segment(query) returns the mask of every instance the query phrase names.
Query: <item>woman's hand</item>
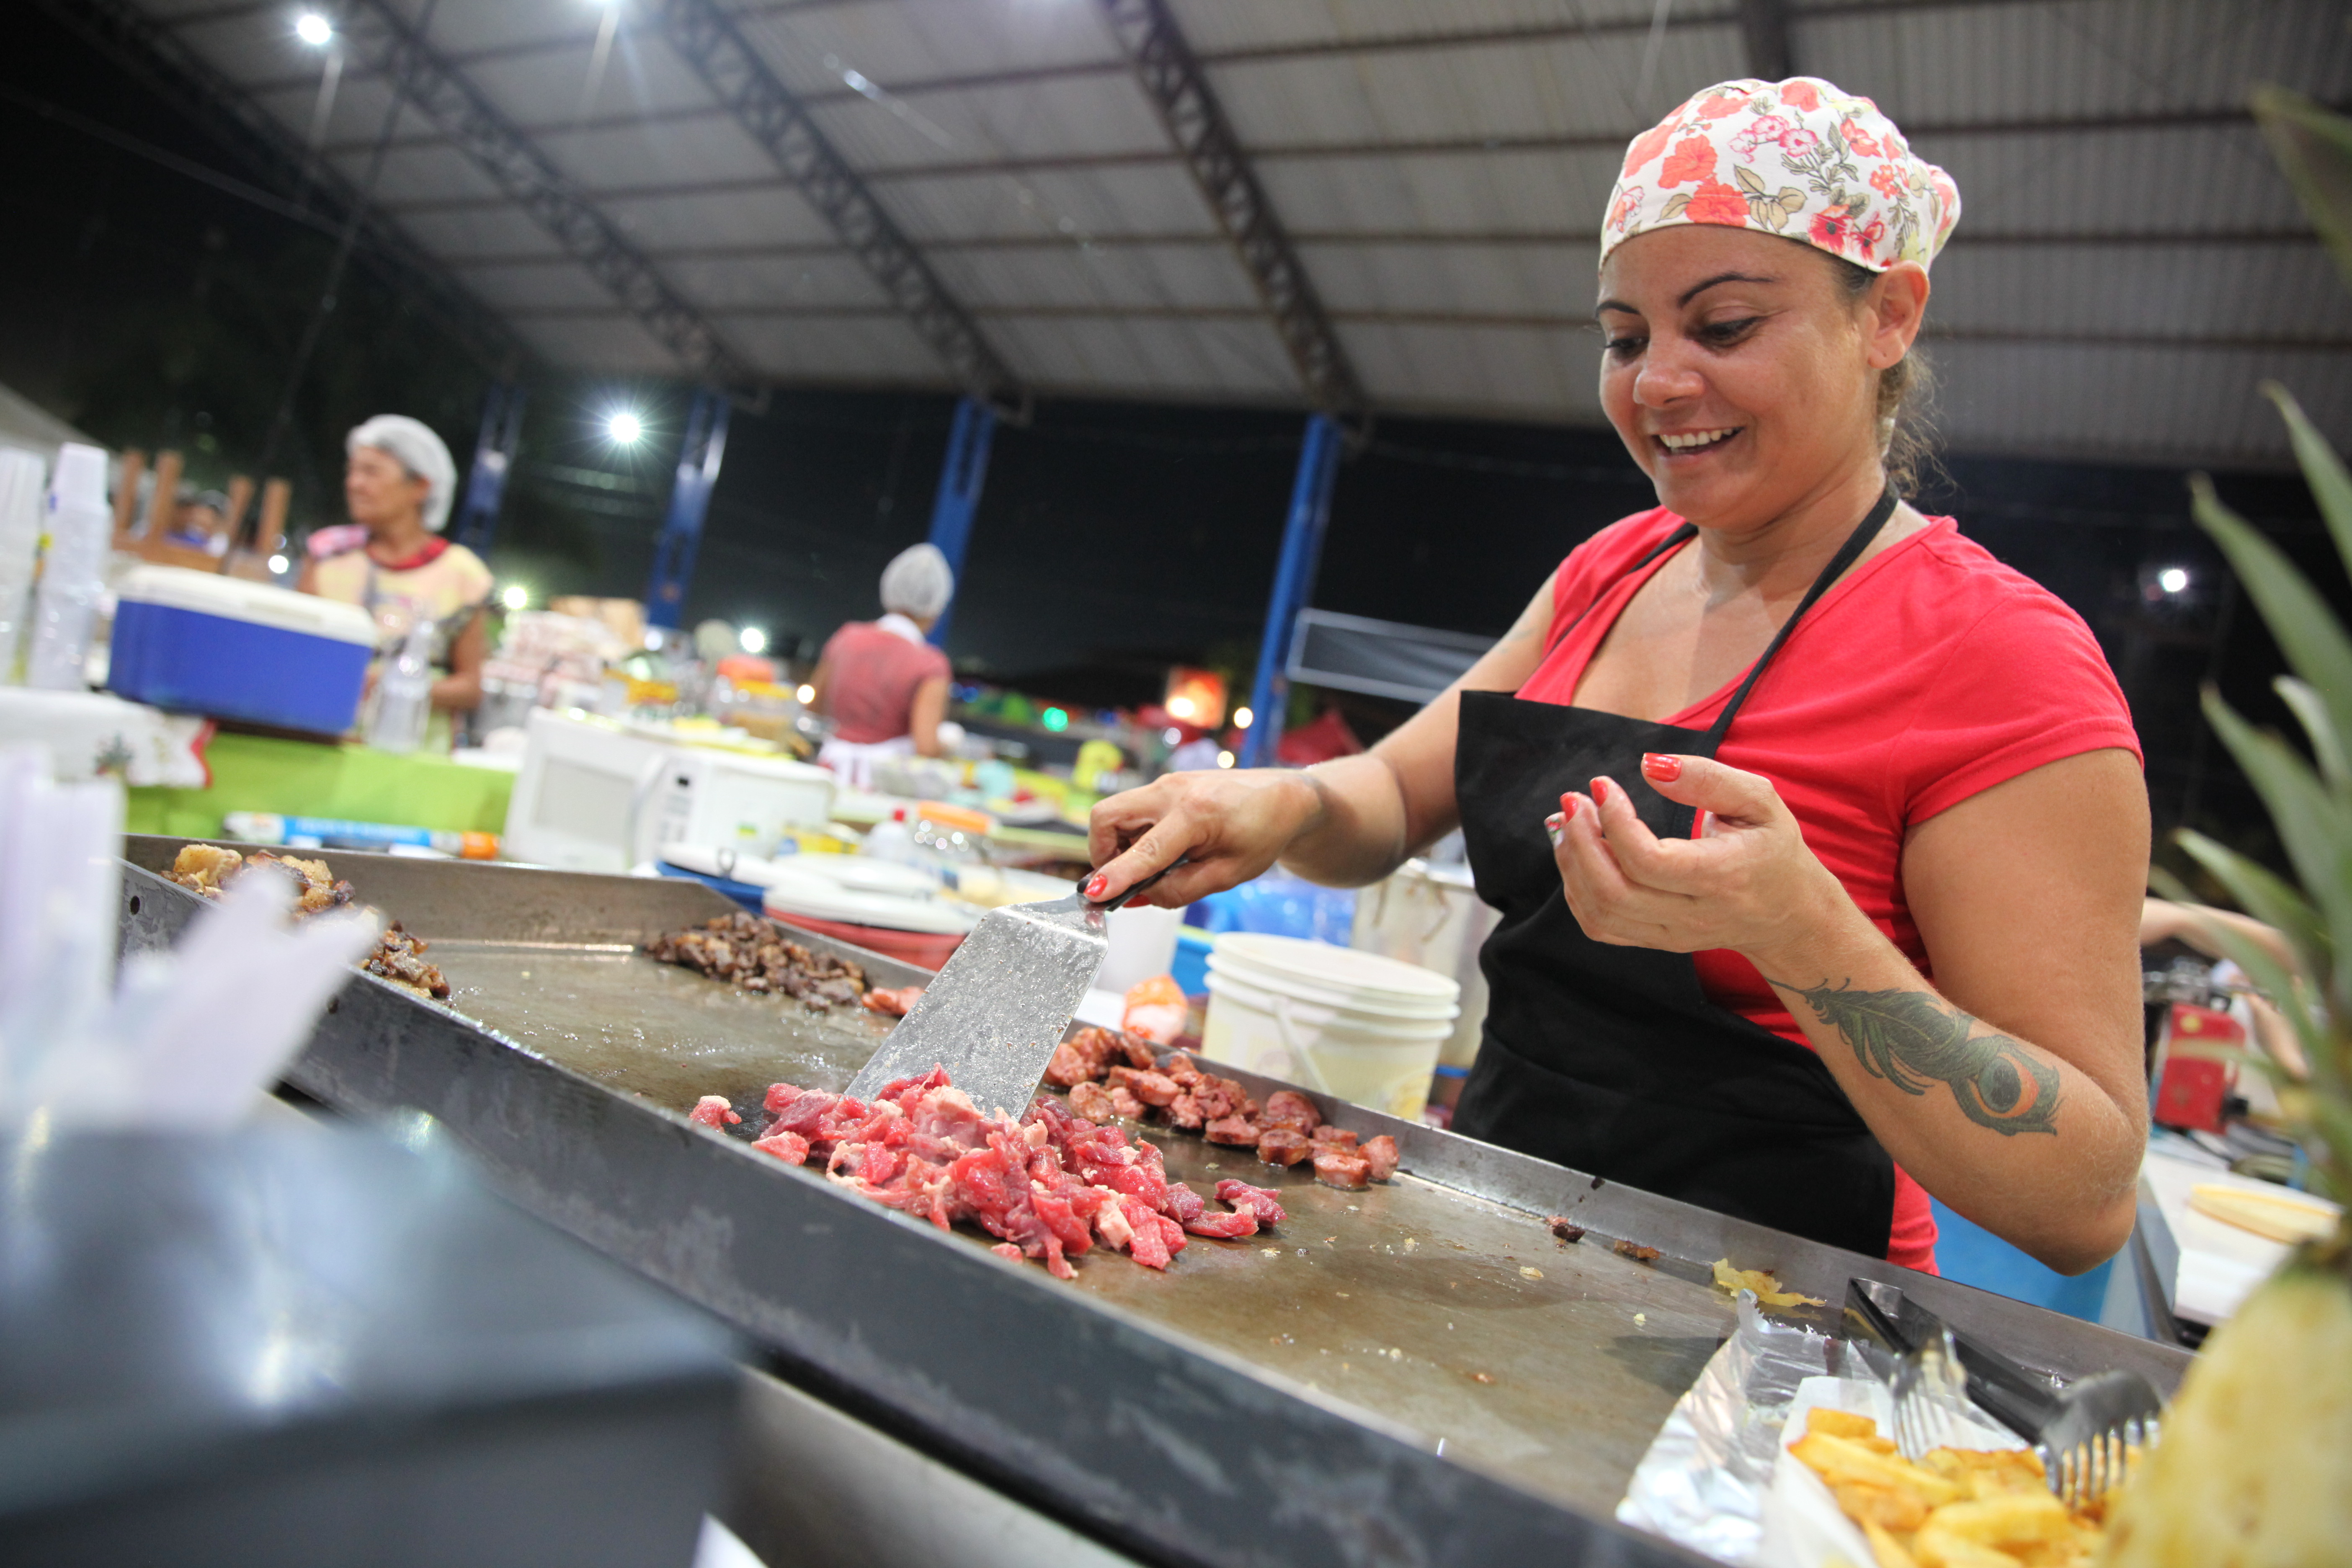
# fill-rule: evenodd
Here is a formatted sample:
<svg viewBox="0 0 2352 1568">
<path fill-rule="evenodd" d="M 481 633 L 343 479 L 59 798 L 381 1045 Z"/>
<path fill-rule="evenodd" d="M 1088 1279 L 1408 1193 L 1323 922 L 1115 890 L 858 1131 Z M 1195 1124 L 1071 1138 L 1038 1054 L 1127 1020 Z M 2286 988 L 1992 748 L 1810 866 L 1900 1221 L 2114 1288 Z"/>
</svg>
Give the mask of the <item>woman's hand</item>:
<svg viewBox="0 0 2352 1568">
<path fill-rule="evenodd" d="M 1549 820 L 1567 900 L 1584 932 L 1595 942 L 1681 952 L 1731 949 L 1762 963 L 1761 953 L 1790 944 L 1817 943 L 1826 924 L 1859 917 L 1841 885 L 1805 844 L 1798 823 L 1768 779 L 1700 756 L 1645 755 L 1640 784 L 1702 812 L 1703 834 L 1688 840 L 1662 840 L 1640 820 L 1621 783 L 1595 778 L 1590 792 L 1563 795 L 1561 816 Z"/>
<path fill-rule="evenodd" d="M 1135 904 L 1174 908 L 1252 879 L 1268 868 L 1289 843 L 1322 814 L 1321 795 L 1312 779 L 1298 771 L 1266 769 L 1207 771 L 1174 773 L 1098 802 L 1089 818 L 1089 854 L 1099 869 L 1085 887 L 1088 898 L 1107 900 L 1184 856 L 1192 861 L 1137 899 Z"/>
</svg>

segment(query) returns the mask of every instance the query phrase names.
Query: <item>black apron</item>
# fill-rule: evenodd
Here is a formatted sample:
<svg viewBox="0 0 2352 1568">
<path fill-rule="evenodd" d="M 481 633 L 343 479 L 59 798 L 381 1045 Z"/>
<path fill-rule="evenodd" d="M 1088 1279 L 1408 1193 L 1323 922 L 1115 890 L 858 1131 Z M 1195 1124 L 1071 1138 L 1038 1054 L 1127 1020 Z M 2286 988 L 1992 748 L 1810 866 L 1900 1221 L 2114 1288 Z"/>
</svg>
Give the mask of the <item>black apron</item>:
<svg viewBox="0 0 2352 1568">
<path fill-rule="evenodd" d="M 1851 534 L 1706 731 L 1482 690 L 1462 694 L 1456 750 L 1455 791 L 1477 893 L 1503 916 L 1480 954 L 1491 994 L 1479 1054 L 1454 1112 L 1455 1131 L 1584 1172 L 1873 1257 L 1887 1253 L 1895 1179 L 1891 1160 L 1815 1053 L 1707 1001 L 1689 954 L 1602 944 L 1586 937 L 1568 906 L 1544 825 L 1563 795 L 1603 775 L 1622 786 L 1642 820 L 1662 838 L 1689 837 L 1696 814 L 1651 790 L 1640 773 L 1644 752 L 1712 757 L 1758 680 L 1809 609 L 1880 532 L 1896 503 L 1891 489 Z M 1633 567 L 1628 576 L 1696 535 L 1686 523 Z"/>
</svg>

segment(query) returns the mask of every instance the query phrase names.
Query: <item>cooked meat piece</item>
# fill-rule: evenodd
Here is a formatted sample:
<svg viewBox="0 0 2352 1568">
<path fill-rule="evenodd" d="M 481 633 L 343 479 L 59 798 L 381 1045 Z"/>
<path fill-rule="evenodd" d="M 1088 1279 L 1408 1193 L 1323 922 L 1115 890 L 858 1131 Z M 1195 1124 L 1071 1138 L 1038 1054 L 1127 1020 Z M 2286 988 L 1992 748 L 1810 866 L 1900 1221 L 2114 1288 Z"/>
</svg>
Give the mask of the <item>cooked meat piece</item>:
<svg viewBox="0 0 2352 1568">
<path fill-rule="evenodd" d="M 1229 1116 L 1207 1122 L 1204 1131 L 1205 1139 L 1211 1143 L 1255 1148 L 1260 1141 L 1261 1131 L 1255 1123 L 1242 1116 Z"/>
<path fill-rule="evenodd" d="M 1108 1083 L 1114 1090 L 1126 1089 L 1147 1106 L 1166 1107 L 1174 1101 L 1181 1091 L 1174 1080 L 1156 1071 L 1139 1069 L 1132 1067 L 1115 1067 L 1109 1070 Z"/>
<path fill-rule="evenodd" d="M 1198 1131 L 1204 1128 L 1207 1118 L 1195 1098 L 1189 1092 L 1181 1093 L 1165 1109 L 1171 1125 L 1181 1130 Z"/>
<path fill-rule="evenodd" d="M 1586 1233 L 1585 1228 L 1573 1224 L 1565 1215 L 1548 1216 L 1546 1223 L 1553 1235 L 1563 1243 L 1574 1244 L 1580 1241 Z"/>
<path fill-rule="evenodd" d="M 447 1000 L 452 991 L 437 967 L 422 960 L 428 944 L 407 934 L 396 921 L 383 931 L 377 944 L 362 965 L 362 969 L 417 994 L 434 1000 Z"/>
<path fill-rule="evenodd" d="M 1156 1069 L 1158 1065 L 1158 1051 L 1152 1042 L 1141 1037 L 1121 1029 L 1115 1037 L 1119 1050 L 1123 1053 L 1127 1065 L 1140 1069 Z"/>
<path fill-rule="evenodd" d="M 1369 1163 L 1371 1181 L 1386 1183 L 1394 1173 L 1401 1157 L 1398 1147 L 1392 1136 L 1382 1134 L 1362 1143 L 1360 1152 Z"/>
<path fill-rule="evenodd" d="M 1313 1147 L 1304 1134 L 1285 1127 L 1264 1127 L 1256 1149 L 1257 1156 L 1263 1163 L 1282 1166 L 1294 1165 L 1309 1159 Z"/>
<path fill-rule="evenodd" d="M 705 1095 L 698 1100 L 688 1119 L 701 1125 L 716 1130 L 733 1124 L 740 1124 L 742 1117 L 734 1111 L 726 1097 L 718 1095 Z"/>
<path fill-rule="evenodd" d="M 1204 1074 L 1202 1081 L 1192 1086 L 1191 1090 L 1206 1119 L 1213 1121 L 1238 1115 L 1245 1115 L 1248 1098 L 1235 1080 Z"/>
<path fill-rule="evenodd" d="M 656 959 L 697 970 L 754 993 L 788 994 L 814 1010 L 856 1003 L 867 987 L 860 966 L 834 955 L 815 952 L 785 936 L 785 928 L 745 911 L 710 919 L 704 926 L 663 934 L 646 943 L 645 951 Z"/>
<path fill-rule="evenodd" d="M 1115 1061 L 1124 1065 L 1125 1058 L 1115 1032 L 1097 1026 L 1089 1026 L 1078 1030 L 1067 1042 L 1085 1062 L 1088 1078 L 1098 1080 L 1105 1077 Z"/>
<path fill-rule="evenodd" d="M 240 852 L 227 848 L 198 844 L 188 844 L 178 852 L 168 876 L 170 880 L 202 893 L 214 893 L 244 864 L 244 857 Z"/>
<path fill-rule="evenodd" d="M 1194 1058 L 1187 1052 L 1176 1051 L 1171 1053 L 1159 1069 L 1181 1085 L 1188 1089 L 1200 1082 L 1204 1076 Z"/>
<path fill-rule="evenodd" d="M 1311 1134 L 1323 1120 L 1310 1100 L 1295 1090 L 1282 1089 L 1269 1094 L 1259 1120 L 1266 1126 L 1286 1128 L 1304 1134 Z"/>
<path fill-rule="evenodd" d="M 1145 1107 L 1130 1089 L 1121 1087 L 1109 1089 L 1108 1097 L 1116 1115 L 1127 1120 L 1141 1121 L 1145 1114 Z"/>
<path fill-rule="evenodd" d="M 1310 1134 L 1310 1140 L 1318 1149 L 1334 1148 L 1345 1151 L 1354 1151 L 1358 1142 L 1358 1134 L 1352 1131 L 1327 1124 L 1317 1127 Z"/>
<path fill-rule="evenodd" d="M 1328 1185 L 1347 1190 L 1361 1189 L 1370 1184 L 1370 1163 L 1360 1155 L 1345 1150 L 1328 1148 L 1315 1155 L 1313 1163 L 1317 1180 Z"/>
<path fill-rule="evenodd" d="M 1227 1178 L 1219 1182 L 1215 1189 L 1216 1197 L 1237 1209 L 1253 1213 L 1262 1226 L 1271 1227 L 1287 1219 L 1276 1194 L 1269 1189 L 1256 1187 L 1234 1178 Z"/>
<path fill-rule="evenodd" d="M 1096 1077 L 1087 1054 L 1072 1041 L 1066 1041 L 1057 1046 L 1045 1071 L 1044 1081 L 1047 1086 L 1068 1089 L 1083 1085 L 1093 1085 Z"/>
<path fill-rule="evenodd" d="M 1660 1256 L 1660 1249 L 1643 1246 L 1627 1240 L 1620 1239 L 1612 1242 L 1612 1250 L 1621 1255 L 1637 1261 L 1646 1263 L 1654 1261 Z"/>
<path fill-rule="evenodd" d="M 869 1010 L 889 1016 L 903 1017 L 909 1012 L 923 994 L 926 988 L 916 984 L 895 989 L 876 987 L 868 991 L 863 998 L 863 1005 Z"/>
<path fill-rule="evenodd" d="M 1099 1084 L 1088 1080 L 1079 1082 L 1071 1089 L 1069 1095 L 1069 1108 L 1074 1114 L 1097 1122 L 1110 1121 L 1118 1116 L 1110 1093 Z"/>
</svg>

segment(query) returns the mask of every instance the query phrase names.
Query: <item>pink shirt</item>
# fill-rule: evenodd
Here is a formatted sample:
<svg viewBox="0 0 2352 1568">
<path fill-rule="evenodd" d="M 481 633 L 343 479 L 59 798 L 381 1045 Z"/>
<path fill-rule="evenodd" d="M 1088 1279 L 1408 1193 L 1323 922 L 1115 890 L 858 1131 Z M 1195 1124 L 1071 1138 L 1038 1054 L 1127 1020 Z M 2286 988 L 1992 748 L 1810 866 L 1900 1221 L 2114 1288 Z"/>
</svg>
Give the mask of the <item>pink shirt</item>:
<svg viewBox="0 0 2352 1568">
<path fill-rule="evenodd" d="M 851 622 L 842 626 L 826 644 L 822 656 L 830 668 L 826 700 L 840 740 L 854 744 L 872 744 L 909 734 L 912 705 L 917 689 L 928 680 L 950 679 L 952 669 L 943 651 L 876 624 Z"/>
</svg>

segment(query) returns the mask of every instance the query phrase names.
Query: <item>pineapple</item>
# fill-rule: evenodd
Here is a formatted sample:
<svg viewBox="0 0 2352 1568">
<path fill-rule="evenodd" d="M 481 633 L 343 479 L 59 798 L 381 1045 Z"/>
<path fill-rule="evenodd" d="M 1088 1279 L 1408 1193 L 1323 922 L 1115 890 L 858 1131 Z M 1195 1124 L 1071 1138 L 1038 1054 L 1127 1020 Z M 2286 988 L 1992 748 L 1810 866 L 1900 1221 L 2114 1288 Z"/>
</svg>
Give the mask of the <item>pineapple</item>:
<svg viewBox="0 0 2352 1568">
<path fill-rule="evenodd" d="M 2103 1561 L 2112 1568 L 2297 1568 L 2352 1562 L 2352 1236 L 2341 1224 L 2333 1236 L 2301 1249 L 2210 1340 L 2165 1418 L 2162 1435 L 2114 1512 Z M 2276 685 L 2305 732 L 2313 761 L 2275 735 L 2256 731 L 2209 689 L 2205 712 L 2269 807 L 2301 889 L 2200 835 L 2183 831 L 2178 842 L 2251 913 L 2284 931 L 2297 959 L 2291 971 L 2219 927 L 2211 933 L 2295 1023 L 2309 1070 L 2294 1078 L 2264 1060 L 2247 1063 L 2280 1080 L 2281 1105 L 2310 1158 L 2316 1187 L 2341 1203 L 2352 1198 L 2352 638 L 2284 553 L 2225 507 L 2200 479 L 2194 486 L 2197 519 L 2225 552 L 2295 673 Z M 2255 93 L 2255 113 L 2347 281 L 2352 281 L 2352 122 L 2278 89 Z M 2283 388 L 2270 386 L 2340 554 L 2352 570 L 2352 476 Z M 2159 873 L 2160 891 L 2185 892 Z"/>
</svg>

